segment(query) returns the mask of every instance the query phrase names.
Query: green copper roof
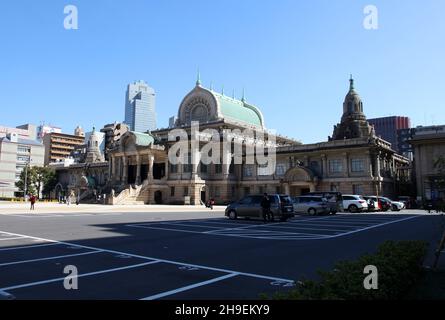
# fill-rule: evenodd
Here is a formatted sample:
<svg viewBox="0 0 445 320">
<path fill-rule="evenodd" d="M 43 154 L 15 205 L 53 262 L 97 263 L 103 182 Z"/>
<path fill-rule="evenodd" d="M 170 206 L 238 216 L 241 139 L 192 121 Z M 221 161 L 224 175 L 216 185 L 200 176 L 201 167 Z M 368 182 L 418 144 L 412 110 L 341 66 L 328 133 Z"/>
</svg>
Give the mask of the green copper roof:
<svg viewBox="0 0 445 320">
<path fill-rule="evenodd" d="M 154 144 L 154 140 L 153 136 L 147 133 L 141 133 L 132 131 L 131 133 L 136 137 L 136 145 L 141 146 L 149 146 L 150 144 Z"/>
<path fill-rule="evenodd" d="M 258 126 L 263 126 L 263 122 L 261 114 L 257 108 L 244 102 L 228 97 L 222 95 L 215 92 L 213 92 L 219 103 L 223 116 L 232 120 L 239 121 L 253 125 Z"/>
</svg>

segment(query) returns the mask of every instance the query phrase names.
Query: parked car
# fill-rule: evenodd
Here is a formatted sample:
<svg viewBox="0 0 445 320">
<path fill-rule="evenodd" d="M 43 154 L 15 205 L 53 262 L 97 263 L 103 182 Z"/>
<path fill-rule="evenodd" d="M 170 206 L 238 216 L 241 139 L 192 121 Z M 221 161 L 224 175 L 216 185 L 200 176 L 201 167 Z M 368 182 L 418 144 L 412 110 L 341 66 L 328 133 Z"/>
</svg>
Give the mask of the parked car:
<svg viewBox="0 0 445 320">
<path fill-rule="evenodd" d="M 386 212 L 391 209 L 392 205 L 390 200 L 383 197 L 378 197 L 379 205 L 381 211 Z"/>
<path fill-rule="evenodd" d="M 367 201 L 368 205 L 368 212 L 373 212 L 382 210 L 381 209 L 379 203 L 378 197 L 374 196 L 364 196 L 364 199 Z"/>
<path fill-rule="evenodd" d="M 225 216 L 226 216 L 233 220 L 240 217 L 251 218 L 257 218 L 262 219 L 262 213 L 261 200 L 263 199 L 263 195 L 250 195 L 245 197 L 238 201 L 233 202 L 226 207 L 225 212 Z M 294 216 L 294 210 L 292 201 L 291 197 L 287 195 L 277 194 L 272 194 L 268 196 L 271 202 L 271 210 L 274 214 L 274 218 L 279 218 L 282 222 Z"/>
<path fill-rule="evenodd" d="M 366 211 L 368 210 L 368 205 L 366 200 L 360 195 L 343 195 L 343 207 L 348 211 L 352 213 Z"/>
<path fill-rule="evenodd" d="M 403 202 L 405 204 L 405 208 L 407 209 L 411 209 L 415 208 L 415 199 L 409 196 L 399 196 L 398 199 L 399 202 Z"/>
<path fill-rule="evenodd" d="M 294 213 L 298 213 L 314 215 L 323 214 L 330 214 L 330 208 L 327 199 L 322 197 L 316 196 L 300 196 L 293 198 L 293 203 Z"/>
<path fill-rule="evenodd" d="M 342 193 L 338 192 L 311 192 L 305 195 L 310 196 L 315 196 L 322 197 L 326 199 L 327 199 L 327 204 L 330 210 L 331 215 L 332 214 L 336 214 L 337 212 L 341 212 L 344 210 L 343 207 L 343 202 Z"/>
<path fill-rule="evenodd" d="M 398 201 L 394 201 L 390 199 L 385 197 L 380 197 L 391 204 L 391 207 L 390 207 L 392 211 L 400 211 L 404 209 L 405 209 L 405 204 L 402 202 Z"/>
</svg>

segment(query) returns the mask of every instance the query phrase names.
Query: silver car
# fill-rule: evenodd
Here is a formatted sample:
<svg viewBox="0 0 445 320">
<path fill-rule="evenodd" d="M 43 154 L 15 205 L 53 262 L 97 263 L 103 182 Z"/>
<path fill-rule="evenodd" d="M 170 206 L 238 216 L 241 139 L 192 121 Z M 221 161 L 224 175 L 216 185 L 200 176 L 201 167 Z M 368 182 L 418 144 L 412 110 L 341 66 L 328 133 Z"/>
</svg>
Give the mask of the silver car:
<svg viewBox="0 0 445 320">
<path fill-rule="evenodd" d="M 330 208 L 327 202 L 326 198 L 314 196 L 301 196 L 293 198 L 293 205 L 295 213 L 315 215 L 322 214 L 330 214 Z"/>
</svg>

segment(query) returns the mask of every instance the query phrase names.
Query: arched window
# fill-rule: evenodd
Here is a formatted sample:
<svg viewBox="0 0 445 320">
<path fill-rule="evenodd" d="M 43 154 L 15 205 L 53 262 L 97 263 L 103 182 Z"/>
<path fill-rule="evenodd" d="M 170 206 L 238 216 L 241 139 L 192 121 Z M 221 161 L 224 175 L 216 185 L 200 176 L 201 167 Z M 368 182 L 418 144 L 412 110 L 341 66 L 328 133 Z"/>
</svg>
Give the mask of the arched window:
<svg viewBox="0 0 445 320">
<path fill-rule="evenodd" d="M 207 109 L 204 105 L 200 104 L 199 104 L 195 106 L 194 106 L 191 113 L 191 121 L 193 121 L 206 122 L 208 119 L 208 113 Z"/>
</svg>

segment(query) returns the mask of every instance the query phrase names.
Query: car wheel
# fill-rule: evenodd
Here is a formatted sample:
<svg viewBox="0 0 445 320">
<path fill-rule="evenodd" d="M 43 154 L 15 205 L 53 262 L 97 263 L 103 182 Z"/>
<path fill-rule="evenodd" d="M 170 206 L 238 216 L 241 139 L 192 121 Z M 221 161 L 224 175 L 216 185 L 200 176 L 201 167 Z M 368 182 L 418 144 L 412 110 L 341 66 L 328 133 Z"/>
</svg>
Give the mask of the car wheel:
<svg viewBox="0 0 445 320">
<path fill-rule="evenodd" d="M 351 205 L 348 207 L 348 211 L 352 213 L 354 213 L 358 212 L 358 207 L 355 205 Z"/>
<path fill-rule="evenodd" d="M 393 207 L 392 205 L 392 211 L 397 211 L 397 212 L 401 210 L 399 209 L 398 208 L 398 207 L 394 205 Z"/>
<path fill-rule="evenodd" d="M 238 219 L 237 218 L 237 215 L 235 211 L 233 210 L 232 209 L 229 213 L 229 219 L 234 220 Z"/>
<path fill-rule="evenodd" d="M 308 210 L 308 214 L 311 215 L 316 215 L 317 213 L 317 211 L 313 208 L 311 208 Z"/>
<path fill-rule="evenodd" d="M 337 213 L 338 212 L 334 210 L 330 212 L 332 215 L 336 215 Z"/>
</svg>

